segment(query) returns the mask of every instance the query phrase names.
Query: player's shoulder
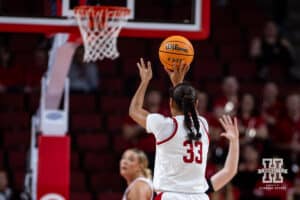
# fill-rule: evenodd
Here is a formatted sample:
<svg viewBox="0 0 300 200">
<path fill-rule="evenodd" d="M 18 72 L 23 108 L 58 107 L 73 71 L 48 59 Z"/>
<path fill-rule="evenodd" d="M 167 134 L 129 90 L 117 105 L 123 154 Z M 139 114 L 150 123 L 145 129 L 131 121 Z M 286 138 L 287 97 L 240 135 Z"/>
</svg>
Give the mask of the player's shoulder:
<svg viewBox="0 0 300 200">
<path fill-rule="evenodd" d="M 152 186 L 150 182 L 143 180 L 137 180 L 134 184 L 131 190 L 131 192 L 151 192 L 152 190 Z"/>
<path fill-rule="evenodd" d="M 150 187 L 151 186 L 151 182 L 149 179 L 149 181 L 145 179 L 140 179 L 135 182 L 135 186 L 140 187 Z"/>
<path fill-rule="evenodd" d="M 203 116 L 198 115 L 198 119 L 206 125 L 208 124 L 207 119 Z"/>
<path fill-rule="evenodd" d="M 198 115 L 198 118 L 201 124 L 203 124 L 206 132 L 208 132 L 209 128 L 207 120 L 205 117 Z"/>
<path fill-rule="evenodd" d="M 151 113 L 147 115 L 147 119 L 153 121 L 164 122 L 168 121 L 172 121 L 172 118 L 170 117 L 168 117 L 158 113 Z"/>
<path fill-rule="evenodd" d="M 203 121 L 207 121 L 205 117 L 204 116 L 198 115 L 198 118 Z"/>
<path fill-rule="evenodd" d="M 146 129 L 148 133 L 159 133 L 164 130 L 169 128 L 173 125 L 173 121 L 172 118 L 168 117 L 166 117 L 158 113 L 150 113 L 152 114 L 148 114 L 146 120 Z"/>
<path fill-rule="evenodd" d="M 149 117 L 161 118 L 165 118 L 163 117 L 165 116 L 159 113 L 150 113 L 146 116 Z"/>
</svg>

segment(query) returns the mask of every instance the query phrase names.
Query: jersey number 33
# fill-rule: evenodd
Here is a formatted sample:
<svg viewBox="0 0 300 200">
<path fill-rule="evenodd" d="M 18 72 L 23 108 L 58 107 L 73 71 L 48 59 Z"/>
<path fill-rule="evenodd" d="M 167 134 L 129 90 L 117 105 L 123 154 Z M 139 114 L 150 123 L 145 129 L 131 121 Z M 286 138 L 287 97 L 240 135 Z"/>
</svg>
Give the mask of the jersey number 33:
<svg viewBox="0 0 300 200">
<path fill-rule="evenodd" d="M 201 164 L 202 162 L 202 145 L 201 141 L 195 141 L 185 140 L 183 143 L 183 145 L 186 149 L 186 153 L 183 157 L 183 161 L 186 163 L 194 163 Z"/>
</svg>

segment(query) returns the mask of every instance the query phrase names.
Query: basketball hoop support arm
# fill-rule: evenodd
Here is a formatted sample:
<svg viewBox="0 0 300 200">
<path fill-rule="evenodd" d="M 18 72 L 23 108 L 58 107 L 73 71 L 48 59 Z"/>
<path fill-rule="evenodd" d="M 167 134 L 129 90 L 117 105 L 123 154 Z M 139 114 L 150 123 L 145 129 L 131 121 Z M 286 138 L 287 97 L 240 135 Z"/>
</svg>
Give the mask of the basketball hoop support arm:
<svg viewBox="0 0 300 200">
<path fill-rule="evenodd" d="M 45 105 L 47 109 L 58 109 L 61 99 L 65 82 L 65 79 L 68 75 L 74 53 L 79 44 L 74 42 L 67 42 L 68 34 L 56 34 L 52 48 L 49 54 L 49 61 L 47 75 L 47 90 L 45 94 L 46 96 L 46 103 Z"/>
</svg>

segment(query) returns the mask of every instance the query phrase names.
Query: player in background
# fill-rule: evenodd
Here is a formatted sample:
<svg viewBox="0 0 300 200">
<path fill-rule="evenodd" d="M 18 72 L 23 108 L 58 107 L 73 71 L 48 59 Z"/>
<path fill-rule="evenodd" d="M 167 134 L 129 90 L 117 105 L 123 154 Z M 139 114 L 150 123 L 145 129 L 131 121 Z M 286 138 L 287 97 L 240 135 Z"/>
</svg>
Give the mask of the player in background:
<svg viewBox="0 0 300 200">
<path fill-rule="evenodd" d="M 197 114 L 195 107 L 197 106 L 196 91 L 191 85 L 183 82 L 184 77 L 189 69 L 189 66 L 183 64 L 178 67 L 174 66 L 174 71 L 167 71 L 168 74 L 174 87 L 171 92 L 170 107 L 172 117 L 165 117 L 156 113 L 150 113 L 146 110 L 143 107 L 145 93 L 152 77 L 152 71 L 150 62 L 145 63 L 142 58 L 137 64 L 141 80 L 140 84 L 136 92 L 131 101 L 129 111 L 129 115 L 140 125 L 146 129 L 148 133 L 153 133 L 156 139 L 156 149 L 154 175 L 154 188 L 158 195 L 155 199 L 172 200 L 179 200 L 183 199 L 198 200 L 208 200 L 209 198 L 206 193 L 210 191 L 217 191 L 230 181 L 237 172 L 239 153 L 239 133 L 237 125 L 237 119 L 232 120 L 230 116 L 226 115 L 222 116 L 219 120 L 225 131 L 220 135 L 229 140 L 229 150 L 224 167 L 208 180 L 206 180 L 205 175 L 207 155 L 209 143 L 208 125 L 205 119 Z"/>
<path fill-rule="evenodd" d="M 138 149 L 129 149 L 124 152 L 120 161 L 120 173 L 123 178 L 127 181 L 128 186 L 124 193 L 122 200 L 153 200 L 153 189 L 151 179 L 151 171 L 148 167 L 148 159 L 145 153 Z"/>
</svg>

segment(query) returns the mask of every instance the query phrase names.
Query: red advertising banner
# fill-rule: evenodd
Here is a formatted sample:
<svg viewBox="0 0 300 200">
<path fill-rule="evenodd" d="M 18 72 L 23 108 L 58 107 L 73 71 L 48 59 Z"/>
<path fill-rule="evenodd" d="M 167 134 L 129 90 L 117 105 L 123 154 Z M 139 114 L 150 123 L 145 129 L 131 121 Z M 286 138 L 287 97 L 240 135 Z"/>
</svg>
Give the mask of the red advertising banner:
<svg viewBox="0 0 300 200">
<path fill-rule="evenodd" d="M 59 200 L 69 200 L 70 171 L 70 140 L 69 136 L 58 137 L 50 136 L 39 136 L 38 143 L 39 146 L 38 151 L 38 163 L 37 186 L 37 200 L 48 200 L 52 199 Z"/>
</svg>

